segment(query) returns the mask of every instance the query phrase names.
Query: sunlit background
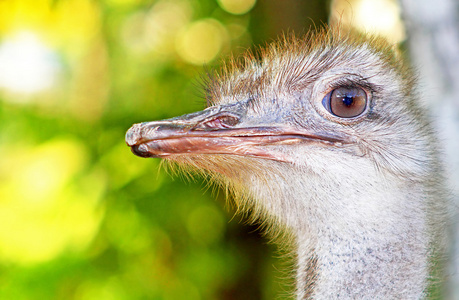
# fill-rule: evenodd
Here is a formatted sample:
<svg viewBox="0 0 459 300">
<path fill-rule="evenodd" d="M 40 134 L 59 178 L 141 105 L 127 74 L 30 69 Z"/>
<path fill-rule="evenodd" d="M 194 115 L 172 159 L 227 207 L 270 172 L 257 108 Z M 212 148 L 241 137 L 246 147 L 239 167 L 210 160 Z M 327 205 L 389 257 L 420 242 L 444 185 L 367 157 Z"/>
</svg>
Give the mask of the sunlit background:
<svg viewBox="0 0 459 300">
<path fill-rule="evenodd" d="M 404 31 L 397 2 L 389 0 L 298 1 L 214 0 L 2 0 L 0 4 L 0 299 L 271 299 L 288 295 L 288 286 L 283 281 L 282 262 L 271 256 L 275 248 L 264 241 L 254 227 L 244 226 L 225 203 L 225 196 L 217 190 L 207 189 L 200 179 L 191 182 L 182 178 L 173 178 L 161 168 L 159 159 L 143 159 L 133 156 L 124 142 L 124 133 L 133 123 L 170 117 L 202 109 L 205 104 L 199 86 L 199 75 L 217 64 L 231 53 L 240 53 L 253 45 L 271 41 L 281 32 L 291 30 L 302 32 L 327 22 L 330 12 L 332 19 L 354 24 L 365 30 L 376 30 L 397 44 L 404 40 Z"/>
</svg>

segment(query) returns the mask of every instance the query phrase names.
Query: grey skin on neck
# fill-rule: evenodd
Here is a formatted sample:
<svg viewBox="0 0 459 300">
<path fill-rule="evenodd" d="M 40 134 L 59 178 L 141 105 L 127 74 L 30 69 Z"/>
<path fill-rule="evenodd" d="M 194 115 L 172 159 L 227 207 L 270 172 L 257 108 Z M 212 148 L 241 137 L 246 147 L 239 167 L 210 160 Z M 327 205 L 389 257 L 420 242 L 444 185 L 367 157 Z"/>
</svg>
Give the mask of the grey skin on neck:
<svg viewBox="0 0 459 300">
<path fill-rule="evenodd" d="M 427 119 L 418 104 L 411 74 L 391 51 L 391 47 L 379 39 L 343 33 L 339 30 L 325 30 L 315 36 L 285 39 L 264 51 L 260 62 L 247 55 L 245 64 L 231 66 L 214 78 L 210 78 L 207 87 L 209 108 L 200 112 L 161 121 L 136 124 L 126 133 L 126 141 L 136 155 L 144 157 L 161 157 L 212 175 L 214 180 L 227 185 L 235 195 L 235 202 L 240 210 L 250 209 L 254 218 L 266 225 L 267 230 L 280 244 L 288 244 L 295 249 L 297 260 L 297 285 L 296 294 L 298 299 L 419 299 L 428 296 L 432 281 L 432 258 L 441 256 L 443 249 L 445 212 L 435 139 L 429 128 Z"/>
</svg>

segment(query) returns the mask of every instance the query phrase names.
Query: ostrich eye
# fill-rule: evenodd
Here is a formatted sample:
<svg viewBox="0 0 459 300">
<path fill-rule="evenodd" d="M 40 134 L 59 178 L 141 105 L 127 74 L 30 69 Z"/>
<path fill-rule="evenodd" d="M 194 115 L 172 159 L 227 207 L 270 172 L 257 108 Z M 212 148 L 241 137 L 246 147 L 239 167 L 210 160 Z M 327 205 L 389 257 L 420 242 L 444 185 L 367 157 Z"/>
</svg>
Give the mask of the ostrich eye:
<svg viewBox="0 0 459 300">
<path fill-rule="evenodd" d="M 363 113 L 367 105 L 367 94 L 362 88 L 358 87 L 340 87 L 335 89 L 326 95 L 322 101 L 323 106 L 331 113 L 336 116 L 343 118 L 351 118 L 356 117 Z"/>
</svg>

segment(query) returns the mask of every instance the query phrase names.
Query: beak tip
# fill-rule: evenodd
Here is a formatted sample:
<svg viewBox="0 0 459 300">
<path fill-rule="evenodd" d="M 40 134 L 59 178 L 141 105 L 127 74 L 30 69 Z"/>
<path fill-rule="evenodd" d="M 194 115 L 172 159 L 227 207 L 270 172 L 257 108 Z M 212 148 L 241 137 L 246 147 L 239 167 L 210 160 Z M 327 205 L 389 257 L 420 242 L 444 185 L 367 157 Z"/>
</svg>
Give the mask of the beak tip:
<svg viewBox="0 0 459 300">
<path fill-rule="evenodd" d="M 151 157 L 154 157 L 154 155 L 149 152 L 147 146 L 143 144 L 139 144 L 141 145 L 137 145 L 131 146 L 131 150 L 134 155 L 145 158 Z"/>
<path fill-rule="evenodd" d="M 140 137 L 141 125 L 139 122 L 138 124 L 134 124 L 126 133 L 125 138 L 125 140 L 128 146 L 132 147 L 136 145 Z"/>
</svg>

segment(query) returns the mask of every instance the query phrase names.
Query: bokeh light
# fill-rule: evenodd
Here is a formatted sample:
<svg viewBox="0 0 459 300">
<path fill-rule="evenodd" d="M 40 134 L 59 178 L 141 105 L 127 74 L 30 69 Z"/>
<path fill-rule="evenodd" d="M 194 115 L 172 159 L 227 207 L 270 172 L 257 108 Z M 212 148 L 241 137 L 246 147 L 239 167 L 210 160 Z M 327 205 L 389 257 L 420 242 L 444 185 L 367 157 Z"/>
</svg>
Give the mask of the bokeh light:
<svg viewBox="0 0 459 300">
<path fill-rule="evenodd" d="M 217 0 L 219 5 L 226 11 L 230 13 L 238 15 L 240 14 L 244 14 L 248 12 L 253 8 L 256 3 L 256 0 Z"/>
<path fill-rule="evenodd" d="M 372 33 L 383 36 L 390 42 L 395 44 L 399 43 L 405 39 L 405 32 L 403 23 L 401 19 L 401 14 L 399 4 L 394 0 L 334 0 L 332 3 L 331 18 L 333 22 L 338 22 L 353 27 L 366 33 Z"/>
<path fill-rule="evenodd" d="M 70 184 L 87 164 L 86 150 L 83 143 L 74 139 L 62 138 L 57 138 L 40 145 L 11 145 L 10 151 L 4 153 L 8 158 L 7 162 L 3 162 L 2 175 L 4 179 L 0 184 L 0 218 L 2 222 L 0 229 L 0 260 L 24 264 L 33 264 L 48 261 L 60 255 L 64 251 L 80 251 L 85 249 L 96 233 L 103 213 L 100 200 L 105 188 L 105 178 L 96 172 L 92 172 L 72 185 Z"/>
<path fill-rule="evenodd" d="M 181 0 L 163 0 L 157 2 L 147 11 L 136 12 L 130 15 L 125 21 L 123 26 L 122 35 L 123 40 L 126 47 L 137 53 L 147 55 L 153 53 L 159 55 L 167 56 L 174 52 L 175 42 L 176 37 L 180 30 L 189 24 L 192 14 L 192 8 L 189 2 Z"/>
<path fill-rule="evenodd" d="M 206 64 L 217 57 L 226 41 L 227 33 L 225 28 L 215 19 L 206 19 L 191 23 L 180 35 L 177 41 L 177 51 L 181 58 L 190 63 L 198 65 Z"/>
<path fill-rule="evenodd" d="M 30 32 L 21 32 L 15 34 L 13 37 L 5 39 L 0 45 L 0 87 L 12 92 L 29 94 L 39 92 L 50 88 L 55 82 L 59 66 L 56 55 L 52 52 L 41 42 L 37 36 Z"/>
</svg>

